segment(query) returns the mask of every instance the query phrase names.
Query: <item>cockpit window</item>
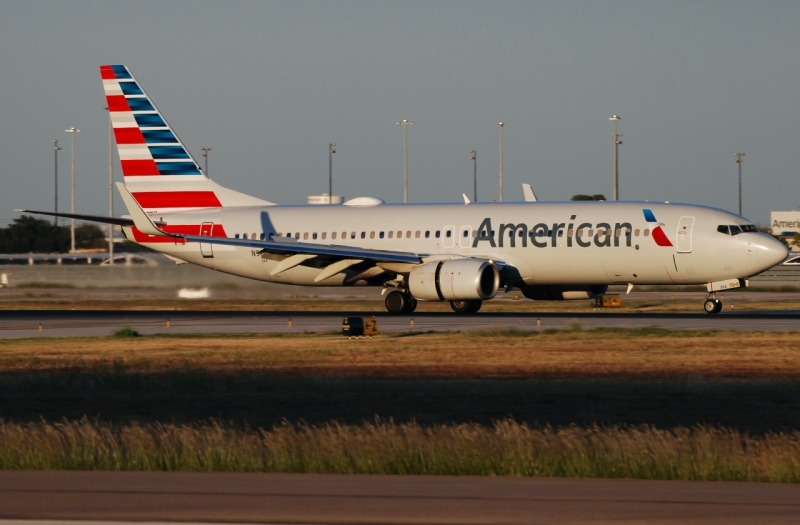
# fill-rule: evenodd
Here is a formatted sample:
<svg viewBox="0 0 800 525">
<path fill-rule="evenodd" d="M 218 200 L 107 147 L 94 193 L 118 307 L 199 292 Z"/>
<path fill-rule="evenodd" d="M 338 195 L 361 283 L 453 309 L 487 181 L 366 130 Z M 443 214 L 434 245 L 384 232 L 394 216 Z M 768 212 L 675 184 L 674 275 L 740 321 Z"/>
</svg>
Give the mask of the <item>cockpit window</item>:
<svg viewBox="0 0 800 525">
<path fill-rule="evenodd" d="M 740 225 L 742 232 L 759 232 L 758 228 L 754 225 L 753 224 L 749 224 L 747 225 Z"/>
<path fill-rule="evenodd" d="M 726 235 L 728 235 L 730 234 L 729 229 L 730 228 L 726 225 L 719 225 L 717 229 L 717 231 Z"/>
<path fill-rule="evenodd" d="M 741 228 L 737 225 L 730 225 L 730 231 L 731 235 L 736 235 L 742 232 Z"/>
</svg>

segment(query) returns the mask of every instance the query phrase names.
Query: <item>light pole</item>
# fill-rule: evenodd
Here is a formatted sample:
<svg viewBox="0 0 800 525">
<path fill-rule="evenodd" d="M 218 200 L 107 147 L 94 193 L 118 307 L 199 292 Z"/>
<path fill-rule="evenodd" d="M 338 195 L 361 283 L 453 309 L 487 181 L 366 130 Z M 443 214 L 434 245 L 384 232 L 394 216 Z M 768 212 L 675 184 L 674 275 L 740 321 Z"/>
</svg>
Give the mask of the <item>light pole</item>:
<svg viewBox="0 0 800 525">
<path fill-rule="evenodd" d="M 746 154 L 743 152 L 738 152 L 734 154 L 738 159 L 734 162 L 738 164 L 738 191 L 739 189 L 738 213 L 741 217 L 742 213 L 742 168 L 743 158 Z"/>
<path fill-rule="evenodd" d="M 499 130 L 499 202 L 503 202 L 503 129 L 505 125 L 503 122 L 499 122 L 497 126 L 498 126 Z"/>
<path fill-rule="evenodd" d="M 109 123 L 109 146 L 108 153 L 109 199 L 109 217 L 113 217 L 113 126 L 109 107 L 104 108 L 108 111 Z M 109 252 L 109 264 L 113 266 L 114 264 L 114 244 L 113 242 L 114 224 L 108 224 Z"/>
<path fill-rule="evenodd" d="M 81 131 L 73 127 L 72 127 L 64 131 L 71 134 L 71 213 L 75 214 L 75 134 Z M 70 253 L 75 253 L 75 222 L 74 218 L 71 218 L 70 232 L 71 234 L 71 248 Z"/>
<path fill-rule="evenodd" d="M 618 146 L 623 142 L 618 139 L 624 135 L 617 133 L 617 121 L 622 119 L 616 115 L 614 115 L 608 119 L 614 122 L 614 131 L 612 135 L 614 142 L 614 159 L 613 163 L 614 173 L 614 200 L 617 201 L 619 200 L 618 188 Z"/>
<path fill-rule="evenodd" d="M 407 126 L 415 123 L 412 122 L 405 119 L 395 123 L 403 126 L 403 136 L 404 158 L 404 202 L 408 203 L 408 176 L 407 153 Z"/>
<path fill-rule="evenodd" d="M 61 149 L 58 145 L 58 140 L 54 140 L 54 172 L 55 187 L 54 192 L 54 212 L 58 214 L 58 153 Z M 56 215 L 54 218 L 54 225 L 57 226 L 58 224 L 58 218 Z"/>
<path fill-rule="evenodd" d="M 473 162 L 473 168 L 474 190 L 474 201 L 477 202 L 477 178 L 476 155 L 476 150 L 470 150 L 470 158 Z"/>
<path fill-rule="evenodd" d="M 204 161 L 205 167 L 204 166 L 205 175 L 209 178 L 211 177 L 210 176 L 208 168 L 208 152 L 212 150 L 212 148 L 210 147 L 204 147 L 200 149 L 203 151 L 202 156 L 204 157 Z"/>
<path fill-rule="evenodd" d="M 336 151 L 332 148 L 336 147 L 336 143 L 329 143 L 329 204 L 332 204 L 332 198 L 333 194 L 332 189 L 332 156 Z"/>
</svg>

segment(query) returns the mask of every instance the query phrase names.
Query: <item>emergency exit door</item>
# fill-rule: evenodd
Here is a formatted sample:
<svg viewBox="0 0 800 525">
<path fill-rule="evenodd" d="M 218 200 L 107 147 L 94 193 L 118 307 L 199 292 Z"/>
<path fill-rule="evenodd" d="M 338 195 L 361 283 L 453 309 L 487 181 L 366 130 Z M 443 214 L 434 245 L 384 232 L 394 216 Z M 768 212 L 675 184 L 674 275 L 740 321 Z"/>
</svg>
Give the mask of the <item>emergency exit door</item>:
<svg viewBox="0 0 800 525">
<path fill-rule="evenodd" d="M 200 242 L 200 249 L 201 253 L 204 258 L 213 258 L 213 249 L 211 243 L 206 243 Z M 204 236 L 211 237 L 213 230 L 213 223 L 202 223 L 200 230 L 200 236 Z"/>
<path fill-rule="evenodd" d="M 688 216 L 682 216 L 679 221 L 677 231 L 677 253 L 690 253 L 692 250 L 692 231 L 695 218 Z"/>
</svg>

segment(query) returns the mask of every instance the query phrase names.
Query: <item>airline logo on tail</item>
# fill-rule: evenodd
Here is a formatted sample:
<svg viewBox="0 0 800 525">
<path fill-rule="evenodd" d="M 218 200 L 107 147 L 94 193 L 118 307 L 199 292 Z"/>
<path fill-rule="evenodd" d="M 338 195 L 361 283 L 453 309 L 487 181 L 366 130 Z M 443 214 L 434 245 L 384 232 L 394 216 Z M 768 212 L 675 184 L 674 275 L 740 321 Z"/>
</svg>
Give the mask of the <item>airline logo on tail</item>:
<svg viewBox="0 0 800 525">
<path fill-rule="evenodd" d="M 132 183 L 132 195 L 145 210 L 218 207 L 222 205 L 217 195 L 204 187 L 208 180 L 177 136 L 126 67 L 122 65 L 105 65 L 100 67 L 100 71 L 123 174 L 127 184 Z M 168 189 L 162 184 L 170 182 L 172 186 Z"/>
<path fill-rule="evenodd" d="M 644 218 L 649 223 L 656 223 L 656 226 L 652 230 L 652 236 L 658 246 L 667 247 L 671 247 L 673 245 L 662 229 L 663 223 L 658 223 L 653 213 L 650 209 L 643 209 Z"/>
</svg>

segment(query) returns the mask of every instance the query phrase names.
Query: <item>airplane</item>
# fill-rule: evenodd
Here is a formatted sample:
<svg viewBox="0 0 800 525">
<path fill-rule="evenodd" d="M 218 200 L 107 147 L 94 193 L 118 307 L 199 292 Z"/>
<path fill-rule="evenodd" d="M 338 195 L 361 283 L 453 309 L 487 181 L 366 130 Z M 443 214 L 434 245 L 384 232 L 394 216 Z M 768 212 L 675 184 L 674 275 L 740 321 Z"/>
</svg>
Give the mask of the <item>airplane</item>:
<svg viewBox="0 0 800 525">
<path fill-rule="evenodd" d="M 627 285 L 628 292 L 636 285 L 706 285 L 705 311 L 714 315 L 723 309 L 716 292 L 748 285 L 747 279 L 783 261 L 789 249 L 743 217 L 712 207 L 664 202 L 624 202 L 590 201 L 546 202 L 537 199 L 528 185 L 523 186 L 526 202 L 473 202 L 438 204 L 390 204 L 373 197 L 358 197 L 336 205 L 280 205 L 228 189 L 209 179 L 125 65 L 103 65 L 100 70 L 125 183 L 115 183 L 130 214 L 120 218 L 23 210 L 19 211 L 120 225 L 126 238 L 159 252 L 174 260 L 256 280 L 304 286 L 373 286 L 382 288 L 387 311 L 394 314 L 414 312 L 418 301 L 447 301 L 457 314 L 475 313 L 501 290 L 518 290 L 531 300 L 584 300 L 603 295 L 610 285 Z"/>
</svg>

